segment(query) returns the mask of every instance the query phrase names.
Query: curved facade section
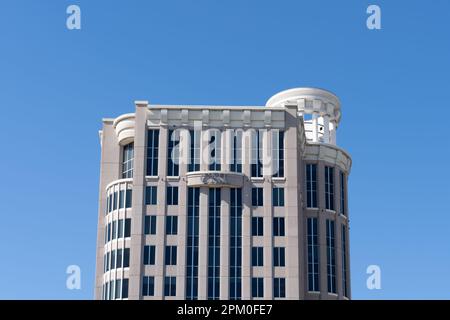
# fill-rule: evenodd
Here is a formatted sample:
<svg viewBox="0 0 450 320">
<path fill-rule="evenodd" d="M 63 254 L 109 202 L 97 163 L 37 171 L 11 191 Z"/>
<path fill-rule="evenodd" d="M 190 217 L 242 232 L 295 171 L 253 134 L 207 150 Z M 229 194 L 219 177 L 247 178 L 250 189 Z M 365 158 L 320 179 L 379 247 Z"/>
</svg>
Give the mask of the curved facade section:
<svg viewBox="0 0 450 320">
<path fill-rule="evenodd" d="M 277 93 L 263 106 L 209 106 L 153 105 L 143 101 L 135 103 L 135 113 L 122 115 L 114 120 L 104 121 L 101 136 L 102 157 L 100 185 L 96 280 L 95 299 L 219 299 L 223 300 L 258 299 L 350 299 L 349 214 L 347 185 L 352 163 L 348 153 L 336 145 L 336 131 L 341 115 L 339 98 L 328 91 L 310 88 L 297 88 Z"/>
</svg>

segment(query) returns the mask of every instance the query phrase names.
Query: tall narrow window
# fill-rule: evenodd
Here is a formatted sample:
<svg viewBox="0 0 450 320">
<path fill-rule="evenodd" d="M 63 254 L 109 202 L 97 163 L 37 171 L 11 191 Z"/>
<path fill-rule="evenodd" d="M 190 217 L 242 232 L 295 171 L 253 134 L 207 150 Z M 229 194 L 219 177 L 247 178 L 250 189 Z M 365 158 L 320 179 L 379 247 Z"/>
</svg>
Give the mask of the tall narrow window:
<svg viewBox="0 0 450 320">
<path fill-rule="evenodd" d="M 242 172 L 242 132 L 243 131 L 239 130 L 238 131 L 234 131 L 232 134 L 232 150 L 230 167 L 230 171 L 235 172 Z"/>
<path fill-rule="evenodd" d="M 188 204 L 187 225 L 188 223 L 187 232 L 187 242 L 186 247 L 187 251 L 186 260 L 187 258 L 186 267 L 186 300 L 196 300 L 198 296 L 198 266 L 199 234 L 199 202 L 200 188 L 194 188 L 188 187 Z"/>
<path fill-rule="evenodd" d="M 180 131 L 178 130 L 169 130 L 168 133 L 168 176 L 179 176 L 179 150 L 178 146 L 180 141 Z"/>
<path fill-rule="evenodd" d="M 132 206 L 132 189 L 128 189 L 126 190 L 126 194 L 125 207 L 127 208 L 131 208 Z"/>
<path fill-rule="evenodd" d="M 157 216 L 153 215 L 148 215 L 150 216 L 145 216 L 144 223 L 144 234 L 149 235 L 155 235 L 156 233 L 156 222 Z"/>
<path fill-rule="evenodd" d="M 116 190 L 113 194 L 113 210 L 116 210 L 117 208 L 118 193 Z"/>
<path fill-rule="evenodd" d="M 284 188 L 274 187 L 272 190 L 272 195 L 273 206 L 276 207 L 283 207 L 284 205 Z"/>
<path fill-rule="evenodd" d="M 262 161 L 261 157 L 262 145 L 262 132 L 258 130 L 259 131 L 253 132 L 252 131 L 252 136 L 251 157 L 251 177 L 262 177 L 263 172 L 262 171 Z"/>
<path fill-rule="evenodd" d="M 285 265 L 285 248 L 283 247 L 275 247 L 273 248 L 273 252 L 274 266 L 277 267 L 284 267 Z"/>
<path fill-rule="evenodd" d="M 126 220 L 125 218 L 124 234 L 125 237 L 130 237 L 131 235 L 131 218 L 127 218 Z"/>
<path fill-rule="evenodd" d="M 197 130 L 191 130 L 189 131 L 190 139 L 189 160 L 188 171 L 190 172 L 195 171 L 199 171 L 200 169 L 200 136 L 201 132 Z"/>
<path fill-rule="evenodd" d="M 253 277 L 252 280 L 252 297 L 255 298 L 263 298 L 264 296 L 264 278 L 260 277 Z"/>
<path fill-rule="evenodd" d="M 112 224 L 112 240 L 116 239 L 117 235 L 117 231 L 116 229 L 117 225 L 117 221 L 113 221 Z"/>
<path fill-rule="evenodd" d="M 348 294 L 347 273 L 347 239 L 346 230 L 347 230 L 345 225 L 342 225 L 341 238 L 341 242 L 342 262 L 342 281 L 343 295 L 348 298 Z"/>
<path fill-rule="evenodd" d="M 174 186 L 168 186 L 167 189 L 167 197 L 166 202 L 167 200 L 167 205 L 178 205 L 178 187 Z"/>
<path fill-rule="evenodd" d="M 326 166 L 325 169 L 325 195 L 326 209 L 333 210 L 334 210 L 334 168 Z"/>
<path fill-rule="evenodd" d="M 345 205 L 346 207 L 345 196 L 345 175 L 341 170 L 340 173 L 340 213 L 344 215 L 346 214 Z"/>
<path fill-rule="evenodd" d="M 156 205 L 157 203 L 157 187 L 155 186 L 146 186 L 145 192 L 145 201 L 146 205 Z"/>
<path fill-rule="evenodd" d="M 231 188 L 230 191 L 230 284 L 229 288 L 230 292 L 230 300 L 236 300 L 241 299 L 242 288 L 241 287 L 242 279 L 241 281 L 242 265 L 242 188 Z"/>
<path fill-rule="evenodd" d="M 129 267 L 130 257 L 130 248 L 124 248 L 123 251 L 123 266 L 124 268 Z"/>
<path fill-rule="evenodd" d="M 144 251 L 143 264 L 146 265 L 155 265 L 156 247 L 155 245 L 145 245 L 144 247 Z"/>
<path fill-rule="evenodd" d="M 127 299 L 128 297 L 129 279 L 126 278 L 122 280 L 122 299 Z"/>
<path fill-rule="evenodd" d="M 320 291 L 319 286 L 319 254 L 318 237 L 317 218 L 307 218 L 307 235 L 308 257 L 308 291 Z"/>
<path fill-rule="evenodd" d="M 263 266 L 263 247 L 253 247 L 252 250 L 252 266 L 256 267 L 257 266 Z"/>
<path fill-rule="evenodd" d="M 164 295 L 167 296 L 176 296 L 176 277 L 172 276 L 167 276 L 165 277 L 164 286 Z"/>
<path fill-rule="evenodd" d="M 165 264 L 168 265 L 176 265 L 177 263 L 177 246 L 166 246 L 165 251 Z"/>
<path fill-rule="evenodd" d="M 263 236 L 263 217 L 252 217 L 252 236 Z"/>
<path fill-rule="evenodd" d="M 327 256 L 327 285 L 329 293 L 336 293 L 336 272 L 335 249 L 335 222 L 327 219 L 326 222 L 326 234 Z"/>
<path fill-rule="evenodd" d="M 119 193 L 119 208 L 124 208 L 125 206 L 125 190 L 120 190 Z"/>
<path fill-rule="evenodd" d="M 273 220 L 273 236 L 285 236 L 285 218 L 283 217 L 274 217 Z"/>
<path fill-rule="evenodd" d="M 208 289 L 208 299 L 213 300 L 219 299 L 220 295 L 220 224 L 221 188 L 209 188 L 208 219 Z"/>
<path fill-rule="evenodd" d="M 118 239 L 120 239 L 124 237 L 124 221 L 123 219 L 119 219 L 118 222 Z"/>
<path fill-rule="evenodd" d="M 306 167 L 306 179 L 307 201 L 307 207 L 310 208 L 317 208 L 317 173 L 316 175 L 317 168 L 316 164 L 307 164 Z"/>
<path fill-rule="evenodd" d="M 142 295 L 145 296 L 154 296 L 154 277 L 152 276 L 144 276 L 143 279 Z"/>
<path fill-rule="evenodd" d="M 116 252 L 117 251 L 113 250 L 111 252 L 111 270 L 116 268 Z"/>
<path fill-rule="evenodd" d="M 210 130 L 209 148 L 210 161 L 209 166 L 209 170 L 214 171 L 220 171 L 221 169 L 221 132 L 218 130 Z"/>
<path fill-rule="evenodd" d="M 169 235 L 175 235 L 177 234 L 178 224 L 178 217 L 176 216 L 167 216 L 166 219 L 166 234 Z"/>
<path fill-rule="evenodd" d="M 159 130 L 148 130 L 147 141 L 147 162 L 146 175 L 149 176 L 157 176 L 158 174 L 158 162 L 159 140 Z"/>
<path fill-rule="evenodd" d="M 284 298 L 286 297 L 285 288 L 285 278 L 274 278 L 274 297 L 277 298 Z"/>
<path fill-rule="evenodd" d="M 115 299 L 120 299 L 121 297 L 121 293 L 122 281 L 123 280 L 119 279 L 115 281 Z"/>
<path fill-rule="evenodd" d="M 256 207 L 257 206 L 263 206 L 263 188 L 259 187 L 253 187 L 252 190 L 252 206 Z"/>
<path fill-rule="evenodd" d="M 134 143 L 129 143 L 123 147 L 122 160 L 122 178 L 132 178 L 133 176 L 133 171 L 134 151 Z"/>
<path fill-rule="evenodd" d="M 118 249 L 117 252 L 117 260 L 116 267 L 118 268 L 122 268 L 123 264 L 123 249 Z"/>
<path fill-rule="evenodd" d="M 273 147 L 272 151 L 273 163 L 273 169 L 272 167 L 274 177 L 284 177 L 284 131 L 274 130 L 272 132 L 272 143 Z"/>
</svg>

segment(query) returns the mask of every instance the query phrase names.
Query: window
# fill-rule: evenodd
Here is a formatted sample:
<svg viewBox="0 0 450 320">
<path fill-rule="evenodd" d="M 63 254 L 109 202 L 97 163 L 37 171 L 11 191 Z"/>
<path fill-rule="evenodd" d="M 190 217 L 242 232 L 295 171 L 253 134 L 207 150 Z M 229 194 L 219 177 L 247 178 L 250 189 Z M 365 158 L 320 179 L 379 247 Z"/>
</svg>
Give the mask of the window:
<svg viewBox="0 0 450 320">
<path fill-rule="evenodd" d="M 307 164 L 306 167 L 306 179 L 307 201 L 307 207 L 310 208 L 317 208 L 317 173 L 316 175 L 317 168 L 316 164 Z"/>
<path fill-rule="evenodd" d="M 220 299 L 220 236 L 221 192 L 221 188 L 209 188 L 208 209 L 208 299 L 215 300 Z"/>
<path fill-rule="evenodd" d="M 273 169 L 272 167 L 274 177 L 284 177 L 284 131 L 274 130 L 272 132 L 272 137 L 273 149 L 272 153 L 273 161 Z"/>
<path fill-rule="evenodd" d="M 253 247 L 252 250 L 252 266 L 254 267 L 259 266 L 263 266 L 263 247 Z"/>
<path fill-rule="evenodd" d="M 176 265 L 177 263 L 177 246 L 166 246 L 165 251 L 165 264 L 168 265 Z"/>
<path fill-rule="evenodd" d="M 123 265 L 124 268 L 129 267 L 130 255 L 130 250 L 131 249 L 127 248 L 122 249 L 124 250 Z"/>
<path fill-rule="evenodd" d="M 344 215 L 346 214 L 345 205 L 346 207 L 345 198 L 345 175 L 341 170 L 340 175 L 340 213 Z"/>
<path fill-rule="evenodd" d="M 341 248 L 342 258 L 342 280 L 343 296 L 348 297 L 347 273 L 347 244 L 346 237 L 347 239 L 346 232 L 346 226 L 342 224 L 341 239 L 341 244 L 342 250 Z"/>
<path fill-rule="evenodd" d="M 156 233 L 156 222 L 157 216 L 153 215 L 149 216 L 145 216 L 144 223 L 144 234 L 149 235 L 155 235 Z"/>
<path fill-rule="evenodd" d="M 124 236 L 126 237 L 130 237 L 131 235 L 131 218 L 129 218 L 125 219 L 125 221 Z"/>
<path fill-rule="evenodd" d="M 124 237 L 124 223 L 123 219 L 119 219 L 118 222 L 118 239 L 120 239 Z"/>
<path fill-rule="evenodd" d="M 143 264 L 146 265 L 155 265 L 156 247 L 155 245 L 145 245 L 144 248 L 144 253 Z"/>
<path fill-rule="evenodd" d="M 168 176 L 179 176 L 179 153 L 180 131 L 178 130 L 169 130 L 168 135 Z"/>
<path fill-rule="evenodd" d="M 113 250 L 111 252 L 111 270 L 116 268 L 116 252 L 117 251 Z"/>
<path fill-rule="evenodd" d="M 145 296 L 154 296 L 154 277 L 152 276 L 144 276 L 143 279 L 142 295 Z"/>
<path fill-rule="evenodd" d="M 107 198 L 107 213 L 111 212 L 112 210 L 112 194 L 110 193 Z"/>
<path fill-rule="evenodd" d="M 177 234 L 178 218 L 177 216 L 167 216 L 166 219 L 166 234 L 169 235 L 175 235 Z"/>
<path fill-rule="evenodd" d="M 127 189 L 126 192 L 126 208 L 131 208 L 132 206 L 132 191 L 131 189 Z"/>
<path fill-rule="evenodd" d="M 196 300 L 198 296 L 198 267 L 199 235 L 199 202 L 200 188 L 194 188 L 188 187 L 188 196 L 187 203 L 188 201 L 187 228 L 187 242 L 186 247 L 187 253 L 186 260 L 187 258 L 186 267 L 186 300 Z"/>
<path fill-rule="evenodd" d="M 319 252 L 318 237 L 317 218 L 307 218 L 307 235 L 308 257 L 308 291 L 319 291 Z"/>
<path fill-rule="evenodd" d="M 178 187 L 170 186 L 168 186 L 167 189 L 167 205 L 178 205 Z"/>
<path fill-rule="evenodd" d="M 107 242 L 111 241 L 111 223 L 108 223 L 107 228 L 107 235 L 106 239 L 107 237 L 106 241 L 107 239 L 106 243 Z"/>
<path fill-rule="evenodd" d="M 230 191 L 230 277 L 229 279 L 230 283 L 229 287 L 230 293 L 230 300 L 236 300 L 241 299 L 242 291 L 241 282 L 242 284 L 242 211 L 242 188 L 231 188 Z"/>
<path fill-rule="evenodd" d="M 121 291 L 122 281 L 123 280 L 119 279 L 115 281 L 115 299 L 119 299 L 121 298 L 120 295 Z"/>
<path fill-rule="evenodd" d="M 118 193 L 117 191 L 113 193 L 113 210 L 116 210 L 117 208 Z"/>
<path fill-rule="evenodd" d="M 274 266 L 277 267 L 284 267 L 285 265 L 285 248 L 283 247 L 274 247 L 273 252 Z"/>
<path fill-rule="evenodd" d="M 252 236 L 263 236 L 263 217 L 252 217 Z"/>
<path fill-rule="evenodd" d="M 263 172 L 262 171 L 263 167 L 262 166 L 261 158 L 262 154 L 262 131 L 259 130 L 255 132 L 252 132 L 251 155 L 251 177 L 262 177 Z"/>
<path fill-rule="evenodd" d="M 158 174 L 158 160 L 159 138 L 159 130 L 148 130 L 147 141 L 147 162 L 146 175 L 149 176 L 157 176 Z"/>
<path fill-rule="evenodd" d="M 252 188 L 252 206 L 256 207 L 257 206 L 263 206 L 263 188 L 259 187 L 256 187 Z"/>
<path fill-rule="evenodd" d="M 334 210 L 334 182 L 333 184 L 334 178 L 334 168 L 326 166 L 325 169 L 325 195 L 326 209 L 333 210 Z"/>
<path fill-rule="evenodd" d="M 272 189 L 273 201 L 273 206 L 276 207 L 283 207 L 284 205 L 284 188 L 281 188 L 275 187 Z"/>
<path fill-rule="evenodd" d="M 119 193 L 119 208 L 121 208 L 121 209 L 125 207 L 125 190 L 120 190 Z"/>
<path fill-rule="evenodd" d="M 133 143 L 129 143 L 123 147 L 122 162 L 122 178 L 132 178 L 133 176 L 133 171 L 134 151 L 134 145 Z"/>
<path fill-rule="evenodd" d="M 255 298 L 263 298 L 264 296 L 264 278 L 260 277 L 257 278 L 253 277 L 252 280 L 252 297 Z"/>
<path fill-rule="evenodd" d="M 167 276 L 165 277 L 164 286 L 164 295 L 167 296 L 176 296 L 176 277 L 171 276 Z"/>
<path fill-rule="evenodd" d="M 123 262 L 123 249 L 118 249 L 117 252 L 117 260 L 116 267 L 118 268 L 122 268 Z"/>
<path fill-rule="evenodd" d="M 335 222 L 327 219 L 326 222 L 326 234 L 327 256 L 327 285 L 329 293 L 336 293 L 336 272 L 335 249 Z"/>
<path fill-rule="evenodd" d="M 145 197 L 145 201 L 146 205 L 156 205 L 157 203 L 157 187 L 155 186 L 146 186 L 146 191 L 145 189 L 146 194 Z"/>
<path fill-rule="evenodd" d="M 276 217 L 274 218 L 273 219 L 273 235 L 276 236 L 285 236 L 285 218 L 283 217 Z"/>
<path fill-rule="evenodd" d="M 285 288 L 285 278 L 274 278 L 274 297 L 277 298 L 284 298 L 286 297 Z"/>
<path fill-rule="evenodd" d="M 117 234 L 116 231 L 116 227 L 117 223 L 118 222 L 114 221 L 112 223 L 112 240 L 116 239 Z"/>
<path fill-rule="evenodd" d="M 189 153 L 190 157 L 189 161 L 188 170 L 190 172 L 195 171 L 199 171 L 200 169 L 200 137 L 201 131 L 195 130 L 191 130 L 189 131 L 190 141 L 190 151 Z"/>
<path fill-rule="evenodd" d="M 109 271 L 110 269 L 110 252 L 107 252 L 105 262 L 105 271 Z"/>
<path fill-rule="evenodd" d="M 232 151 L 230 165 L 230 171 L 235 172 L 242 172 L 242 132 L 243 131 L 239 130 L 237 131 L 233 131 L 232 136 Z"/>
<path fill-rule="evenodd" d="M 209 153 L 210 159 L 209 166 L 209 170 L 214 171 L 220 171 L 221 169 L 221 133 L 220 131 L 215 129 L 210 129 L 212 130 L 209 130 L 210 135 L 209 144 Z"/>
<path fill-rule="evenodd" d="M 127 299 L 128 297 L 128 289 L 129 279 L 123 279 L 122 282 L 122 299 Z"/>
</svg>

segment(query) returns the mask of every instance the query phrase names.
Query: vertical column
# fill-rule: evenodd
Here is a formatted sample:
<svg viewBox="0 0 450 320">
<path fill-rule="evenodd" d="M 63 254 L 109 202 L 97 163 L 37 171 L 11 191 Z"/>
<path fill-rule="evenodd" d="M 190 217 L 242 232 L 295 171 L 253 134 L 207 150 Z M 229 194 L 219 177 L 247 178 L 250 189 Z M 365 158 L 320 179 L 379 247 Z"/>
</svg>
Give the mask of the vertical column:
<svg viewBox="0 0 450 320">
<path fill-rule="evenodd" d="M 199 212 L 199 255 L 198 278 L 198 299 L 203 300 L 207 299 L 207 276 L 208 254 L 208 195 L 209 189 L 206 187 L 200 187 Z"/>
<path fill-rule="evenodd" d="M 323 142 L 326 143 L 330 143 L 330 130 L 329 125 L 330 127 L 329 116 L 326 114 L 324 114 L 323 117 L 323 126 L 324 130 L 323 137 Z"/>
<path fill-rule="evenodd" d="M 318 137 L 319 115 L 317 112 L 313 112 L 312 115 L 312 142 L 317 142 L 319 141 Z"/>
<path fill-rule="evenodd" d="M 162 126 L 159 128 L 158 157 L 158 165 L 157 198 L 157 231 L 160 236 L 158 240 L 156 251 L 156 264 L 158 277 L 155 277 L 155 293 L 161 293 L 161 297 L 164 297 L 164 279 L 166 275 L 165 256 L 165 248 L 167 240 L 167 235 L 165 234 L 166 214 L 166 185 L 167 163 L 168 134 L 168 130 L 166 126 Z M 180 293 L 177 287 L 177 297 Z M 156 288 L 161 288 L 157 290 Z"/>
<path fill-rule="evenodd" d="M 242 135 L 242 172 L 244 176 L 244 181 L 242 189 L 242 200 L 243 204 L 242 221 L 242 247 L 243 245 L 242 254 L 242 299 L 251 299 L 251 279 L 252 275 L 251 258 L 251 249 L 252 245 L 251 232 L 251 192 L 252 184 L 250 179 L 251 173 L 251 130 L 245 130 Z"/>
<path fill-rule="evenodd" d="M 120 167 L 119 158 L 120 160 L 120 149 L 114 129 L 110 120 L 104 120 L 103 125 L 101 139 L 101 159 L 100 174 L 99 197 L 97 236 L 96 265 L 96 276 L 94 292 L 94 299 L 102 299 L 103 271 L 104 239 L 106 205 L 106 185 L 113 181 L 119 179 Z"/>
<path fill-rule="evenodd" d="M 274 275 L 273 258 L 274 239 L 273 236 L 273 208 L 272 189 L 273 191 L 272 178 L 270 172 L 272 170 L 263 170 L 264 177 L 263 188 L 264 219 L 263 239 L 264 245 L 264 260 L 263 264 L 264 276 L 264 299 L 273 299 L 273 279 Z M 263 147 L 272 150 L 272 134 L 270 130 L 266 136 L 268 140 Z"/>
<path fill-rule="evenodd" d="M 286 106 L 287 111 L 285 115 L 285 137 L 284 141 L 285 151 L 285 201 L 286 245 L 286 299 L 299 299 L 300 295 L 299 278 L 300 252 L 303 245 L 303 241 L 299 241 L 299 236 L 302 235 L 300 227 L 304 224 L 300 224 L 301 218 L 301 208 L 300 201 L 301 185 L 298 181 L 300 157 L 298 136 L 297 131 L 298 122 L 296 106 Z"/>
<path fill-rule="evenodd" d="M 143 239 L 143 221 L 145 214 L 145 201 L 144 197 L 145 189 L 145 172 L 147 137 L 147 127 L 146 123 L 148 102 L 136 102 L 135 121 L 134 156 L 133 188 L 132 207 L 131 243 L 130 254 L 129 285 L 129 300 L 135 300 L 140 299 L 141 276 L 143 272 L 142 253 Z"/>
<path fill-rule="evenodd" d="M 336 128 L 337 130 L 336 120 L 331 120 L 330 123 L 330 143 L 334 145 L 336 145 Z"/>
<path fill-rule="evenodd" d="M 178 247 L 179 253 L 177 259 L 177 274 L 179 275 L 177 279 L 177 295 L 184 299 L 186 298 L 186 273 L 187 231 L 187 195 L 186 174 L 187 170 L 186 159 L 180 157 L 179 174 L 180 178 L 179 183 L 179 192 L 178 215 Z M 187 139 L 181 140 L 181 137 L 187 137 L 188 133 L 187 130 L 183 130 L 180 135 L 180 148 L 183 142 L 183 150 L 189 150 L 189 146 L 187 144 Z"/>
<path fill-rule="evenodd" d="M 328 290 L 327 287 L 327 271 L 326 232 L 325 191 L 325 176 L 324 172 L 325 168 L 323 161 L 319 161 L 317 165 L 317 175 L 318 179 L 317 186 L 317 193 L 319 210 L 318 215 L 318 233 L 319 255 L 319 265 L 320 297 L 322 299 L 326 299 Z"/>
<path fill-rule="evenodd" d="M 221 195 L 222 198 L 221 203 L 221 209 L 220 232 L 220 300 L 229 300 L 229 284 L 230 244 L 230 232 L 229 228 L 230 224 L 230 188 L 222 188 Z"/>
</svg>

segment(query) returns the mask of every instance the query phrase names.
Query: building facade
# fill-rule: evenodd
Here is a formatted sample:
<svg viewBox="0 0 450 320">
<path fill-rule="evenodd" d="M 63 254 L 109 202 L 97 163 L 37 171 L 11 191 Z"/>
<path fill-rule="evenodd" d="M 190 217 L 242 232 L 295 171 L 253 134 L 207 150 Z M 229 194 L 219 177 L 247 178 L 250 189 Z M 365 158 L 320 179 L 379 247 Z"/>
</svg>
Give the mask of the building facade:
<svg viewBox="0 0 450 320">
<path fill-rule="evenodd" d="M 101 161 L 95 291 L 95 299 L 350 299 L 349 218 L 347 195 L 347 181 L 351 166 L 351 158 L 344 150 L 336 146 L 336 132 L 341 116 L 340 103 L 337 97 L 328 91 L 312 88 L 295 88 L 278 93 L 269 99 L 265 106 L 210 106 L 154 105 L 142 100 L 135 103 L 135 112 L 104 120 L 101 132 Z"/>
</svg>

